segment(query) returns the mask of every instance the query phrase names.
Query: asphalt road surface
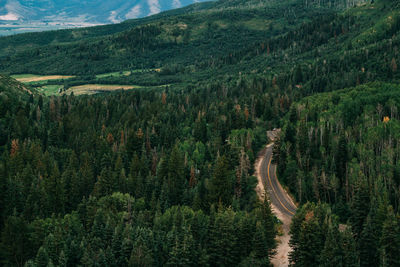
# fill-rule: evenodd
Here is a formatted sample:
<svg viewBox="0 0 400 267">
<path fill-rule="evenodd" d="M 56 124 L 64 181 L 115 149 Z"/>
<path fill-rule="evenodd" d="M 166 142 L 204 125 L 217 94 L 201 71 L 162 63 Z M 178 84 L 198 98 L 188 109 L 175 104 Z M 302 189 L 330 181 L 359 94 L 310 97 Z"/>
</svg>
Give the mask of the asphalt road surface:
<svg viewBox="0 0 400 267">
<path fill-rule="evenodd" d="M 260 170 L 263 183 L 266 190 L 268 192 L 271 203 L 284 214 L 291 217 L 296 213 L 296 207 L 293 202 L 288 195 L 284 190 L 280 184 L 277 178 L 276 173 L 276 165 L 271 163 L 272 157 L 273 145 L 271 145 L 266 148 L 265 156 L 262 159 L 261 166 L 261 170 Z"/>
</svg>

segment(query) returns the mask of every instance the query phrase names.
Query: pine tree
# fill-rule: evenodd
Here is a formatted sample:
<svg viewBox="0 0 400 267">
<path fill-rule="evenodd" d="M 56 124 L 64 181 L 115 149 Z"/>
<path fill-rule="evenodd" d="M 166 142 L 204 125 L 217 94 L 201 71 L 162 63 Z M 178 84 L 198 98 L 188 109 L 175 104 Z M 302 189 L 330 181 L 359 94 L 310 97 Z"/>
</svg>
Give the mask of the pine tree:
<svg viewBox="0 0 400 267">
<path fill-rule="evenodd" d="M 216 215 L 214 222 L 210 222 L 212 226 L 209 232 L 208 246 L 209 262 L 212 266 L 232 266 L 236 264 L 238 260 L 238 254 L 239 252 L 234 249 L 237 248 L 237 239 L 235 226 L 234 219 L 235 221 L 233 210 L 228 210 L 224 211 L 220 210 Z"/>
<path fill-rule="evenodd" d="M 321 263 L 321 258 L 320 256 L 325 244 L 325 237 L 328 231 L 328 227 L 327 223 L 331 220 L 330 210 L 328 206 L 324 204 L 320 204 L 316 205 L 312 203 L 307 203 L 300 209 L 296 213 L 292 220 L 292 223 L 290 231 L 291 239 L 289 243 L 292 248 L 292 250 L 289 255 L 291 266 L 319 266 Z"/>
<path fill-rule="evenodd" d="M 345 135 L 341 134 L 339 139 L 338 148 L 338 152 L 337 152 L 335 160 L 336 164 L 336 174 L 340 181 L 340 188 L 343 188 L 344 183 L 344 179 L 346 175 L 346 166 L 348 159 L 347 140 L 346 142 Z"/>
<path fill-rule="evenodd" d="M 136 233 L 136 237 L 134 242 L 129 261 L 129 266 L 153 266 L 154 259 L 150 244 L 151 244 L 153 236 L 152 237 L 152 232 L 146 229 L 140 228 L 138 228 Z"/>
<path fill-rule="evenodd" d="M 341 246 L 341 237 L 339 231 L 338 232 L 337 226 L 330 225 L 329 228 L 324 247 L 323 251 L 321 253 L 321 266 L 331 267 L 342 266 L 346 266 L 343 261 L 345 252 Z"/>
<path fill-rule="evenodd" d="M 42 247 L 41 246 L 36 257 L 35 262 L 36 266 L 39 267 L 47 267 L 49 262 L 49 258 L 46 249 L 45 249 Z"/>
<path fill-rule="evenodd" d="M 187 186 L 187 183 L 184 172 L 184 164 L 182 155 L 178 144 L 174 146 L 171 152 L 168 163 L 168 181 L 169 199 L 173 205 L 181 203 L 184 190 Z"/>
<path fill-rule="evenodd" d="M 175 238 L 173 247 L 169 254 L 169 258 L 167 262 L 167 266 L 196 266 L 196 259 L 193 257 L 194 243 L 193 237 L 186 227 L 183 228 L 179 230 L 182 234 L 175 234 Z"/>
<path fill-rule="evenodd" d="M 94 256 L 95 262 L 95 267 L 96 265 L 99 266 L 108 266 L 107 261 L 107 259 L 105 253 L 103 249 L 100 249 L 96 256 L 95 258 Z"/>
<path fill-rule="evenodd" d="M 4 218 L 4 214 L 7 209 L 6 206 L 6 202 L 7 200 L 5 199 L 7 187 L 6 170 L 4 166 L 3 162 L 0 161 L 0 222 L 3 222 Z"/>
<path fill-rule="evenodd" d="M 117 267 L 118 265 L 116 264 L 116 260 L 114 255 L 110 247 L 108 246 L 106 250 L 105 251 L 105 256 L 106 266 L 113 267 Z"/>
<path fill-rule="evenodd" d="M 122 241 L 121 248 L 121 261 L 128 262 L 131 255 L 131 253 L 133 246 L 133 242 L 130 238 L 126 237 L 124 237 Z M 131 227 L 127 227 L 125 230 L 125 236 L 129 236 L 130 235 L 132 230 Z"/>
<path fill-rule="evenodd" d="M 352 215 L 350 219 L 351 223 L 356 239 L 360 238 L 361 233 L 363 229 L 364 223 L 368 214 L 370 205 L 370 199 L 368 189 L 364 181 L 361 180 L 356 184 L 355 193 L 353 198 L 353 202 L 351 207 Z"/>
<path fill-rule="evenodd" d="M 130 170 L 128 178 L 128 185 L 127 183 L 128 192 L 136 197 L 140 197 L 142 193 L 142 187 L 141 181 L 142 179 L 140 171 L 141 167 L 141 163 L 139 158 L 137 154 L 135 152 L 132 159 L 132 160 L 130 164 Z"/>
<path fill-rule="evenodd" d="M 69 196 L 71 208 L 74 209 L 77 207 L 77 206 L 81 201 L 84 194 L 83 191 L 82 187 L 82 182 L 78 175 L 75 171 L 72 171 L 71 176 L 71 186 Z M 68 189 L 65 190 L 68 191 Z"/>
<path fill-rule="evenodd" d="M 214 168 L 214 173 L 211 179 L 209 187 L 209 198 L 211 203 L 221 203 L 225 206 L 229 206 L 232 202 L 233 190 L 232 182 L 233 183 L 231 174 L 228 169 L 228 165 L 225 156 L 221 156 L 223 157 L 218 158 L 216 164 Z"/>
<path fill-rule="evenodd" d="M 381 266 L 400 266 L 400 227 L 399 222 L 394 213 L 393 208 L 389 206 L 386 219 L 383 225 L 382 235 L 380 244 L 381 244 L 383 252 L 382 263 L 381 261 Z"/>
<path fill-rule="evenodd" d="M 58 260 L 59 266 L 62 267 L 67 267 L 68 261 L 64 252 L 64 250 L 61 250 Z"/>
<path fill-rule="evenodd" d="M 114 193 L 115 183 L 115 178 L 113 174 L 109 168 L 104 168 L 101 172 L 101 173 L 95 186 L 95 187 L 94 191 L 96 196 L 103 196 L 110 195 L 113 191 Z"/>
<path fill-rule="evenodd" d="M 265 236 L 266 241 L 269 249 L 268 252 L 269 257 L 271 257 L 274 255 L 276 246 L 277 246 L 275 238 L 277 234 L 277 230 L 275 229 L 274 216 L 272 213 L 271 206 L 269 199 L 267 198 L 267 194 L 264 194 L 264 200 L 261 204 L 261 217 L 263 225 Z"/>
<path fill-rule="evenodd" d="M 45 179 L 44 185 L 47 198 L 47 203 L 48 211 L 47 209 L 48 214 L 54 213 L 56 214 L 65 212 L 64 211 L 64 207 L 66 196 L 65 198 L 65 193 L 64 189 L 59 170 L 56 164 L 54 164 L 51 173 L 49 177 Z"/>
<path fill-rule="evenodd" d="M 257 260 L 258 264 L 258 266 L 270 266 L 269 256 L 271 255 L 271 250 L 270 243 L 271 241 L 267 239 L 267 234 L 265 233 L 265 229 L 263 225 L 259 222 L 256 225 L 256 231 L 254 232 L 253 247 L 253 257 Z"/>
<path fill-rule="evenodd" d="M 54 236 L 51 232 L 46 238 L 44 242 L 44 246 L 43 246 L 46 251 L 50 261 L 51 259 L 53 263 L 57 264 L 59 255 L 58 253 L 57 242 Z"/>
<path fill-rule="evenodd" d="M 378 266 L 379 264 L 381 250 L 380 252 L 379 242 L 381 238 L 382 232 L 382 226 L 384 222 L 386 209 L 383 208 L 382 204 L 377 202 L 377 200 L 372 200 L 371 205 L 370 211 L 369 213 L 359 240 L 360 262 L 360 267 L 367 266 Z"/>
<path fill-rule="evenodd" d="M 300 65 L 298 65 L 295 71 L 294 79 L 296 84 L 302 83 L 303 81 L 303 74 L 302 69 Z"/>
<path fill-rule="evenodd" d="M 125 259 L 122 254 L 122 238 L 123 240 L 122 231 L 123 230 L 122 225 L 118 225 L 115 229 L 113 234 L 111 246 L 112 252 L 115 257 L 117 266 L 123 266 L 125 263 Z"/>
<path fill-rule="evenodd" d="M 26 222 L 22 218 L 14 216 L 11 216 L 6 219 L 1 233 L 0 248 L 0 264 L 4 266 L 23 266 L 24 262 L 28 259 L 35 255 L 31 255 L 31 242 L 29 238 L 30 229 Z"/>
<path fill-rule="evenodd" d="M 354 267 L 358 267 L 359 265 L 359 257 L 356 242 L 350 229 L 346 229 L 342 234 L 342 249 L 344 253 L 343 262 L 343 266 Z"/>
<path fill-rule="evenodd" d="M 78 177 L 80 178 L 82 185 L 82 191 L 84 195 L 84 196 L 88 197 L 89 195 L 93 190 L 94 185 L 96 181 L 95 182 L 95 178 L 92 165 L 91 163 L 90 156 L 88 152 L 86 152 L 81 155 L 80 160 L 81 158 L 81 164 Z"/>
</svg>

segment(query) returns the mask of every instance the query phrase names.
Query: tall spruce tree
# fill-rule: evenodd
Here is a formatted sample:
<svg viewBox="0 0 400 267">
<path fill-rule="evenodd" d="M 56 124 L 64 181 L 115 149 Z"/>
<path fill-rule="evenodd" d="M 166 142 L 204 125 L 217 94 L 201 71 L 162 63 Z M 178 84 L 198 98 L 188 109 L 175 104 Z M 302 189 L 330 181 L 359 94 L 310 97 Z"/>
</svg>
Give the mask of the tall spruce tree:
<svg viewBox="0 0 400 267">
<path fill-rule="evenodd" d="M 231 173 L 228 169 L 228 164 L 225 156 L 221 156 L 223 157 L 218 158 L 215 166 L 213 176 L 210 181 L 209 190 L 209 196 L 210 202 L 215 204 L 220 203 L 225 206 L 229 206 L 232 202 L 233 188 L 233 181 Z"/>
</svg>

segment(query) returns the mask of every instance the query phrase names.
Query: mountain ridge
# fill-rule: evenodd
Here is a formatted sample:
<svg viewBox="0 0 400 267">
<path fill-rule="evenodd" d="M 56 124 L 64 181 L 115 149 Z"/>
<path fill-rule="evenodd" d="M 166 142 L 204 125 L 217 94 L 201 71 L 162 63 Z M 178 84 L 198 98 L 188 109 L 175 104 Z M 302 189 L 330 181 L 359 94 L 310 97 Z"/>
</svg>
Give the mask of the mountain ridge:
<svg viewBox="0 0 400 267">
<path fill-rule="evenodd" d="M 52 30 L 65 28 L 93 26 L 114 23 L 119 23 L 126 20 L 140 18 L 157 14 L 161 12 L 186 6 L 199 2 L 204 2 L 204 0 L 170 0 L 166 1 L 154 0 L 133 0 L 125 1 L 121 0 L 111 1 L 90 0 L 85 2 L 75 0 L 66 2 L 58 0 L 35 1 L 25 0 L 0 0 L 0 35 L 47 30 Z"/>
</svg>

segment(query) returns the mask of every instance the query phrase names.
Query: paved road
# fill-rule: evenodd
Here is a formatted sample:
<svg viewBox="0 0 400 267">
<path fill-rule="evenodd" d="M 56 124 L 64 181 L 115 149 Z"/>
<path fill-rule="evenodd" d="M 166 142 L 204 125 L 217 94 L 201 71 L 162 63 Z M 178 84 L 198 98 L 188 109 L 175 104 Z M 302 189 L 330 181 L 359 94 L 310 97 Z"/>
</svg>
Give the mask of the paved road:
<svg viewBox="0 0 400 267">
<path fill-rule="evenodd" d="M 269 195 L 271 203 L 284 214 L 291 217 L 296 213 L 296 207 L 293 202 L 288 195 L 284 190 L 280 184 L 277 178 L 276 173 L 276 165 L 271 163 L 272 157 L 273 145 L 268 146 L 263 154 L 265 155 L 262 159 L 260 172 L 264 186 Z"/>
</svg>

